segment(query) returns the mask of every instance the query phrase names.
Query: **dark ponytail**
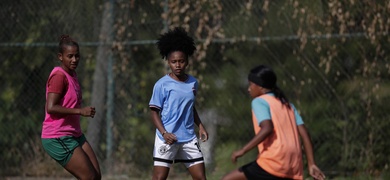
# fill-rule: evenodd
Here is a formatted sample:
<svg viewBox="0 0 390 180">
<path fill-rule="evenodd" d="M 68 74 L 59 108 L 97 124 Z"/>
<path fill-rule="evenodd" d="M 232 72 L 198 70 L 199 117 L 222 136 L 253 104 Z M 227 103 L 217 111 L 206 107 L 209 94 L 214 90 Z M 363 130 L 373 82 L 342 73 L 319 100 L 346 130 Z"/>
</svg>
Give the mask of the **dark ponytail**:
<svg viewBox="0 0 390 180">
<path fill-rule="evenodd" d="M 286 107 L 290 108 L 290 104 L 288 99 L 283 92 L 279 87 L 275 85 L 275 87 L 270 91 L 273 92 L 276 98 L 280 100 L 282 104 L 288 106 Z"/>
<path fill-rule="evenodd" d="M 276 85 L 277 79 L 276 75 L 272 69 L 271 68 L 264 65 L 261 65 L 256 67 L 251 70 L 248 76 L 248 80 L 264 88 L 270 89 L 274 94 L 276 98 L 280 100 L 282 104 L 288 107 L 289 108 L 291 108 L 288 99 L 284 94 L 282 90 Z"/>
</svg>

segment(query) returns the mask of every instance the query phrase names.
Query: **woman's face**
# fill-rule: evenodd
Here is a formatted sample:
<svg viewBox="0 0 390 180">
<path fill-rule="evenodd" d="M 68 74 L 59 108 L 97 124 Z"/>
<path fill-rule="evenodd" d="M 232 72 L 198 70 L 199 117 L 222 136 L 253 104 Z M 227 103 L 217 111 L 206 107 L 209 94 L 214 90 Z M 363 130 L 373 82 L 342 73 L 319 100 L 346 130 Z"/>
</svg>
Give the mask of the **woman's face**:
<svg viewBox="0 0 390 180">
<path fill-rule="evenodd" d="M 58 53 L 58 58 L 61 62 L 62 63 L 61 66 L 63 69 L 69 73 L 73 71 L 77 68 L 80 59 L 80 55 L 79 50 L 77 46 L 66 45 L 64 46 L 63 47 L 63 51 L 62 53 Z"/>
<path fill-rule="evenodd" d="M 174 51 L 169 54 L 168 57 L 167 61 L 170 68 L 173 74 L 178 77 L 185 75 L 185 71 L 188 64 L 188 60 L 186 54 L 180 51 Z"/>
<path fill-rule="evenodd" d="M 259 96 L 263 94 L 264 94 L 262 90 L 261 90 L 262 88 L 256 84 L 250 81 L 249 82 L 248 91 L 251 97 L 254 98 Z"/>
</svg>

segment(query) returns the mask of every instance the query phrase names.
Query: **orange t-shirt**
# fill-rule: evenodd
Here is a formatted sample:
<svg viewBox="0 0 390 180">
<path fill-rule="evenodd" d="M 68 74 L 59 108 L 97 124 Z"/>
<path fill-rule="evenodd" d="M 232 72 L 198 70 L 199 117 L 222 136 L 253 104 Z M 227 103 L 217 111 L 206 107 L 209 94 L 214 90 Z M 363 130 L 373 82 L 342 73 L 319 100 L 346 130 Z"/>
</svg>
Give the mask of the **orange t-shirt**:
<svg viewBox="0 0 390 180">
<path fill-rule="evenodd" d="M 259 154 L 257 160 L 258 165 L 266 171 L 271 174 L 282 178 L 303 179 L 303 168 L 302 153 L 298 130 L 293 110 L 283 105 L 275 96 L 265 95 L 259 96 L 268 103 L 270 107 L 271 119 L 274 127 L 274 131 L 264 141 L 258 145 Z M 254 129 L 256 134 L 261 130 L 260 126 L 252 109 L 252 117 L 254 125 Z"/>
</svg>

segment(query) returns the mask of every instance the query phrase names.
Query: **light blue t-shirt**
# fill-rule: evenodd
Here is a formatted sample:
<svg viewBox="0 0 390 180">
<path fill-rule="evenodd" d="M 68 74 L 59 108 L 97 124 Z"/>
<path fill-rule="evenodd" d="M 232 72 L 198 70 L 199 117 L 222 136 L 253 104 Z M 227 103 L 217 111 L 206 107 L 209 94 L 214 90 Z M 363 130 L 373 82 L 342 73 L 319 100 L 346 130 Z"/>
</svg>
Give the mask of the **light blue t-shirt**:
<svg viewBox="0 0 390 180">
<path fill-rule="evenodd" d="M 160 109 L 161 120 L 163 125 L 168 132 L 175 134 L 179 143 L 188 142 L 197 137 L 194 131 L 194 106 L 196 97 L 196 93 L 198 89 L 198 83 L 196 79 L 192 76 L 188 75 L 188 79 L 184 82 L 179 81 L 175 80 L 168 75 L 165 75 L 155 83 L 152 96 L 149 105 L 150 107 L 154 107 Z M 164 140 L 160 132 L 156 128 L 156 133 L 161 140 Z"/>
<path fill-rule="evenodd" d="M 273 119 L 271 117 L 270 107 L 267 101 L 260 97 L 257 97 L 253 99 L 251 104 L 252 108 L 253 111 L 255 115 L 259 125 L 260 125 L 261 122 L 265 120 L 269 120 Z M 301 117 L 297 111 L 295 107 L 291 102 L 290 105 L 294 112 L 297 126 L 304 124 L 304 123 Z M 273 96 L 275 95 L 272 93 L 267 94 Z"/>
</svg>

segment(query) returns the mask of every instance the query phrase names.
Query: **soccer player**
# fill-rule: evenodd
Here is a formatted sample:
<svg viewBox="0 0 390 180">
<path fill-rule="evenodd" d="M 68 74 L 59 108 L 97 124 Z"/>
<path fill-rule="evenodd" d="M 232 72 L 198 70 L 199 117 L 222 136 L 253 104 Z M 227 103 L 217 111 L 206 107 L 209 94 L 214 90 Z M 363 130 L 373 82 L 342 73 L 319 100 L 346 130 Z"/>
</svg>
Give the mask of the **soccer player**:
<svg viewBox="0 0 390 180">
<path fill-rule="evenodd" d="M 94 152 L 81 130 L 80 125 L 80 116 L 91 117 L 93 118 L 95 114 L 95 108 L 90 106 L 81 107 L 82 97 L 80 85 L 75 71 L 78 65 L 80 59 L 79 44 L 67 35 L 62 35 L 59 44 L 59 51 L 57 55 L 61 65 L 53 69 L 49 76 L 46 86 L 46 94 L 45 117 L 43 124 L 41 136 L 43 147 L 48 154 L 68 171 L 78 179 L 101 179 L 100 167 Z"/>
<path fill-rule="evenodd" d="M 153 89 L 153 93 L 149 104 L 151 111 L 152 120 L 156 128 L 155 141 L 153 155 L 154 162 L 153 175 L 154 180 L 167 179 L 171 165 L 178 162 L 184 163 L 193 179 L 206 179 L 203 155 L 200 149 L 198 139 L 194 129 L 195 124 L 199 127 L 199 137 L 203 137 L 203 141 L 208 140 L 208 134 L 199 117 L 195 105 L 196 93 L 198 89 L 198 82 L 196 78 L 186 73 L 186 68 L 188 65 L 188 60 L 193 54 L 196 49 L 193 38 L 190 37 L 183 28 L 178 27 L 160 36 L 156 44 L 162 56 L 167 62 L 172 72 L 165 75 L 156 82 Z"/>
<path fill-rule="evenodd" d="M 321 180 L 326 177 L 317 166 L 314 159 L 312 143 L 306 128 L 303 123 L 302 119 L 293 105 L 288 100 L 282 91 L 276 84 L 277 78 L 272 69 L 264 65 L 260 65 L 252 69 L 248 75 L 249 85 L 248 92 L 253 99 L 251 104 L 252 108 L 252 119 L 256 135 L 243 147 L 232 154 L 231 158 L 234 164 L 237 159 L 252 149 L 257 146 L 259 151 L 258 158 L 254 161 L 243 166 L 238 169 L 231 172 L 224 176 L 222 180 L 233 180 L 256 179 L 268 180 L 289 179 L 303 179 L 303 165 L 301 144 L 299 136 L 302 138 L 304 149 L 308 162 L 308 169 L 311 176 L 316 179 Z"/>
</svg>

